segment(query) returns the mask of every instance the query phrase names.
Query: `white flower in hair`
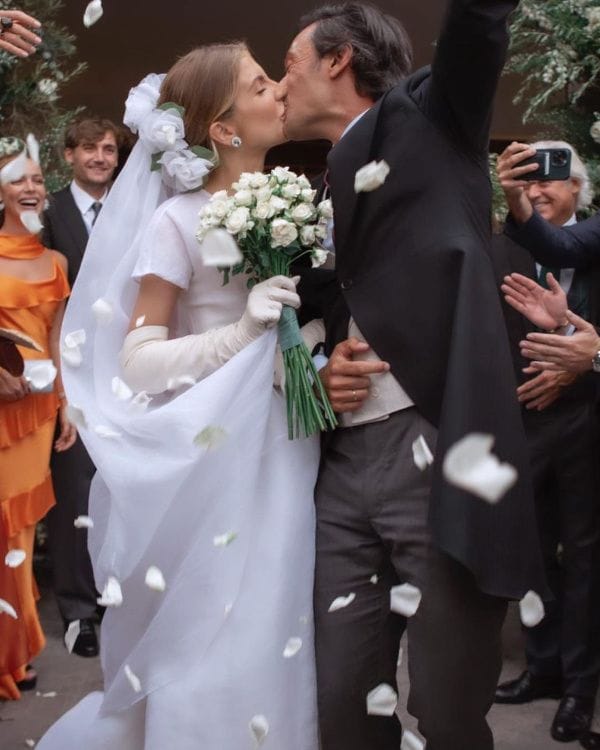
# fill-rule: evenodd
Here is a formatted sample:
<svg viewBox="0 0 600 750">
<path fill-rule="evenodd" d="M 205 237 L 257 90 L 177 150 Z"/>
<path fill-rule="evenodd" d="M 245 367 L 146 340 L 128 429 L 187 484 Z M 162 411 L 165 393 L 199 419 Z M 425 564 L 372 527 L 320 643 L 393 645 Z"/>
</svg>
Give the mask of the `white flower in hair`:
<svg viewBox="0 0 600 750">
<path fill-rule="evenodd" d="M 150 74 L 143 79 L 139 85 L 131 89 L 125 107 L 124 123 L 133 133 L 137 133 L 143 121 L 156 108 L 160 92 L 160 88 L 166 74 Z"/>
<path fill-rule="evenodd" d="M 211 161 L 196 156 L 192 151 L 187 149 L 180 151 L 165 151 L 159 161 L 163 168 L 162 172 L 163 182 L 178 192 L 192 191 L 201 187 L 206 176 L 215 166 Z"/>
<path fill-rule="evenodd" d="M 184 123 L 179 111 L 174 109 L 156 109 L 146 116 L 140 126 L 139 131 L 140 138 L 148 150 L 152 153 L 156 153 L 168 151 L 180 151 L 186 148 Z"/>
</svg>

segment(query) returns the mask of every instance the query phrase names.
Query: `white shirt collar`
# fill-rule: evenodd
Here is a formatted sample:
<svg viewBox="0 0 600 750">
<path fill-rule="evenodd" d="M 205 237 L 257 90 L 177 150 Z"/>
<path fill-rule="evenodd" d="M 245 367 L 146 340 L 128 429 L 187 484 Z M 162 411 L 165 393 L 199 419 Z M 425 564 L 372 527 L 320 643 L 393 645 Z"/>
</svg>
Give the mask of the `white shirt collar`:
<svg viewBox="0 0 600 750">
<path fill-rule="evenodd" d="M 346 127 L 340 137 L 340 141 L 344 137 L 361 118 L 368 112 L 370 108 L 367 108 L 353 119 Z"/>
<path fill-rule="evenodd" d="M 70 189 L 76 205 L 83 217 L 90 210 L 92 205 L 98 200 L 85 191 L 73 180 L 70 185 Z M 98 201 L 103 204 L 108 194 L 107 189 Z"/>
<path fill-rule="evenodd" d="M 576 214 L 573 214 L 571 218 L 566 222 L 563 225 L 563 227 L 571 226 L 577 223 L 577 219 Z"/>
</svg>

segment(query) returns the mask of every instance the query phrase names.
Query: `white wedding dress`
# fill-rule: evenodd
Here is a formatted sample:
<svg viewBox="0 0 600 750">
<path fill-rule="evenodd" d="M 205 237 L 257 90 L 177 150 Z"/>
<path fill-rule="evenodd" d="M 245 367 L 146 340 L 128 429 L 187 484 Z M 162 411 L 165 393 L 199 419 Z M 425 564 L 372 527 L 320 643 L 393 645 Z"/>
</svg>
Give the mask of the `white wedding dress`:
<svg viewBox="0 0 600 750">
<path fill-rule="evenodd" d="M 314 553 L 313 491 L 318 463 L 318 439 L 288 441 L 284 396 L 272 386 L 276 331 L 269 331 L 211 375 L 192 386 L 154 398 L 148 406 L 118 398 L 111 390 L 111 378 L 118 374 L 118 350 L 123 341 L 138 284 L 131 278 L 153 272 L 183 288 L 170 336 L 201 332 L 239 320 L 248 297 L 244 276 L 235 276 L 225 287 L 220 272 L 202 265 L 194 234 L 205 192 L 175 196 L 158 208 L 144 234 L 137 253 L 118 257 L 109 249 L 87 255 L 62 332 L 83 328 L 88 332 L 81 367 L 64 370 L 69 401 L 85 410 L 86 427 L 81 434 L 98 468 L 90 499 L 90 547 L 98 588 L 102 591 L 110 575 L 120 582 L 124 603 L 107 609 L 102 627 L 101 652 L 106 691 L 89 695 L 63 717 L 41 738 L 39 750 L 246 750 L 318 750 L 313 641 L 312 596 Z M 115 313 L 110 321 L 97 320 L 78 300 L 85 294 L 87 299 L 104 298 Z M 163 593 L 144 585 L 148 566 L 158 566 L 167 582 Z M 99 219 L 100 236 L 110 239 L 109 211 Z M 99 425 L 108 426 L 118 437 L 103 437 Z M 105 264 L 115 264 L 108 279 Z"/>
</svg>

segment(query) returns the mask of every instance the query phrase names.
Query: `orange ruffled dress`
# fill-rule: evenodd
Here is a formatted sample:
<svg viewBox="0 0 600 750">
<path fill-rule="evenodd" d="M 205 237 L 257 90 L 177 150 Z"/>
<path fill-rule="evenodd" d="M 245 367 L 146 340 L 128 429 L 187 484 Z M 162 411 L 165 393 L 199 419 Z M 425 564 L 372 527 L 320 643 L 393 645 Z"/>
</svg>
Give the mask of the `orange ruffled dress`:
<svg viewBox="0 0 600 750">
<path fill-rule="evenodd" d="M 37 612 L 36 601 L 39 596 L 33 574 L 32 558 L 36 523 L 42 519 L 55 502 L 49 466 L 56 419 L 59 402 L 56 392 L 44 394 L 31 394 L 16 402 L 0 401 L 0 596 L 14 608 L 18 619 L 0 611 L 0 699 L 18 699 L 21 695 L 16 683 L 24 679 L 27 665 L 44 648 L 45 640 Z M 50 359 L 49 335 L 58 308 L 69 293 L 68 282 L 60 265 L 55 259 L 52 277 L 41 281 L 26 281 L 10 276 L 0 274 L 0 327 L 24 332 L 43 347 L 43 352 L 20 348 L 23 359 Z M 35 235 L 21 236 L 0 236 L 0 257 L 24 260 L 39 257 L 45 250 Z M 7 552 L 15 549 L 24 550 L 27 556 L 22 564 L 14 569 L 4 563 Z"/>
</svg>

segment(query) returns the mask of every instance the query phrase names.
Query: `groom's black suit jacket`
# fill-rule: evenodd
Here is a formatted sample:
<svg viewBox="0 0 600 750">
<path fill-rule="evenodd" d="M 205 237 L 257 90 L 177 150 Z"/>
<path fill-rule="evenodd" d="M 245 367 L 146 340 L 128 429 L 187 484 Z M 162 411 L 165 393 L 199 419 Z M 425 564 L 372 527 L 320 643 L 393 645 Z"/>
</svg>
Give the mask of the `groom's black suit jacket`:
<svg viewBox="0 0 600 750">
<path fill-rule="evenodd" d="M 69 186 L 50 196 L 49 207 L 45 213 L 44 222 L 43 242 L 45 246 L 58 250 L 67 257 L 69 281 L 72 288 L 78 273 L 88 240 L 88 230 L 73 197 Z"/>
<path fill-rule="evenodd" d="M 520 598 L 530 588 L 546 594 L 538 544 L 525 440 L 515 392 L 516 386 L 504 322 L 489 255 L 491 203 L 488 157 L 489 129 L 493 100 L 508 44 L 507 19 L 518 0 L 452 0 L 432 66 L 416 72 L 385 94 L 331 150 L 328 163 L 335 224 L 337 298 L 323 309 L 328 331 L 327 349 L 346 336 L 350 313 L 368 342 L 391 369 L 422 415 L 439 428 L 436 460 L 433 470 L 430 520 L 434 542 L 473 572 L 481 589 L 493 595 Z M 445 452 L 458 440 L 473 431 L 494 434 L 496 455 L 518 468 L 519 480 L 497 505 L 491 505 L 446 482 L 441 469 Z M 371 193 L 354 193 L 355 171 L 373 160 L 385 159 L 391 168 L 384 185 Z"/>
</svg>

